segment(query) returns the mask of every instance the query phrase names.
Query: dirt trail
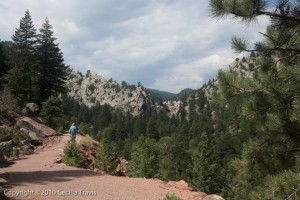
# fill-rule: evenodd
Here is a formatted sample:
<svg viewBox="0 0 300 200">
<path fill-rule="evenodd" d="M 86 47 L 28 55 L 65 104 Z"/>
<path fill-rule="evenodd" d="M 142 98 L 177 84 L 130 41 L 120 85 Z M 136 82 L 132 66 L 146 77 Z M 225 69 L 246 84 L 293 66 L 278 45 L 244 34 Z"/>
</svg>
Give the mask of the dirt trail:
<svg viewBox="0 0 300 200">
<path fill-rule="evenodd" d="M 142 200 L 157 200 L 162 198 L 167 194 L 174 194 L 184 199 L 197 199 L 202 193 L 192 192 L 188 190 L 174 186 L 170 186 L 161 180 L 137 178 L 118 177 L 107 175 L 101 175 L 84 169 L 80 169 L 60 164 L 55 163 L 56 158 L 63 154 L 63 147 L 69 139 L 69 135 L 64 135 L 59 137 L 54 137 L 52 143 L 48 144 L 42 149 L 36 153 L 31 155 L 22 157 L 6 168 L 0 168 L 0 177 L 6 179 L 9 183 L 5 194 L 19 196 L 12 199 L 22 199 L 38 200 L 42 199 L 53 200 L 75 200 L 79 199 L 94 200 L 133 200 L 137 199 Z M 79 141 L 82 137 L 80 136 L 76 139 Z"/>
</svg>

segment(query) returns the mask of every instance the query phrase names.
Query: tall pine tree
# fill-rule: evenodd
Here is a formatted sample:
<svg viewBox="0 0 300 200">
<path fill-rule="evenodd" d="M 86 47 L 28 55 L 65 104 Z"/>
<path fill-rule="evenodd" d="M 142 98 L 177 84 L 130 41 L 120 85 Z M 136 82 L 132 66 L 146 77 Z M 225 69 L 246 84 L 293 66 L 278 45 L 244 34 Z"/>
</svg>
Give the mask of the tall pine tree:
<svg viewBox="0 0 300 200">
<path fill-rule="evenodd" d="M 13 68 L 9 71 L 5 78 L 7 82 L 7 88 L 10 92 L 17 100 L 20 105 L 34 100 L 34 94 L 37 88 L 34 84 L 37 72 L 37 62 L 35 44 L 36 46 L 36 30 L 34 27 L 31 17 L 30 12 L 27 10 L 24 17 L 20 21 L 20 25 L 18 29 L 17 27 L 14 34 L 12 37 L 13 43 L 14 43 L 12 51 L 13 51 L 13 55 L 11 63 Z"/>
<path fill-rule="evenodd" d="M 48 97 L 52 96 L 56 96 L 60 93 L 67 92 L 64 84 L 67 74 L 67 68 L 64 63 L 63 55 L 57 43 L 55 43 L 56 39 L 53 35 L 52 26 L 49 22 L 48 18 L 46 18 L 39 33 L 37 37 L 37 55 L 39 63 L 38 64 L 38 72 L 37 83 L 39 87 L 37 91 L 37 103 L 41 103 L 45 101 Z"/>
<path fill-rule="evenodd" d="M 0 70 L 1 68 L 0 73 L 0 89 L 2 89 L 2 86 L 4 82 L 3 78 L 6 73 L 8 68 L 7 67 L 6 61 L 6 57 L 4 53 L 3 46 L 3 44 L 0 40 Z"/>
</svg>

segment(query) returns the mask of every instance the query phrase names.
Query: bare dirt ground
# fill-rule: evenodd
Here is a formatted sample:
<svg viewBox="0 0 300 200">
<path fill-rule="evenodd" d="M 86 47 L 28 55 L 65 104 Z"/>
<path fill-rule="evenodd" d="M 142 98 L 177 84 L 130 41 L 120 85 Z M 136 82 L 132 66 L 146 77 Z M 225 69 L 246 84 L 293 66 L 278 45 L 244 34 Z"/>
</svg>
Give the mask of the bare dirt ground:
<svg viewBox="0 0 300 200">
<path fill-rule="evenodd" d="M 40 199 L 52 200 L 130 200 L 156 200 L 161 199 L 167 194 L 174 194 L 179 197 L 189 200 L 194 199 L 202 199 L 203 193 L 197 192 L 193 192 L 183 187 L 179 187 L 175 184 L 168 184 L 160 180 L 138 178 L 118 177 L 107 175 L 101 175 L 88 170 L 71 167 L 61 163 L 55 163 L 56 159 L 60 157 L 63 153 L 63 147 L 69 139 L 69 135 L 65 135 L 52 137 L 44 147 L 39 149 L 36 153 L 28 156 L 24 156 L 19 159 L 13 161 L 9 167 L 5 168 L 0 168 L 0 177 L 9 181 L 5 191 L 7 196 L 16 196 L 11 199 L 42 200 Z M 77 136 L 77 142 L 81 140 L 82 136 Z"/>
</svg>

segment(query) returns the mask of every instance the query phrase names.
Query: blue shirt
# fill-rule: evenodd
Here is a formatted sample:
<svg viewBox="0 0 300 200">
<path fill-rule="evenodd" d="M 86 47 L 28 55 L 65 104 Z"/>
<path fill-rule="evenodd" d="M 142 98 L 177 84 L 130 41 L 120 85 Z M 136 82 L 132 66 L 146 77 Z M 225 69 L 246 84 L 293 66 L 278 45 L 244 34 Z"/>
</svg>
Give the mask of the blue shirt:
<svg viewBox="0 0 300 200">
<path fill-rule="evenodd" d="M 73 133 L 77 132 L 77 127 L 73 125 L 72 125 L 69 130 L 72 134 Z"/>
</svg>

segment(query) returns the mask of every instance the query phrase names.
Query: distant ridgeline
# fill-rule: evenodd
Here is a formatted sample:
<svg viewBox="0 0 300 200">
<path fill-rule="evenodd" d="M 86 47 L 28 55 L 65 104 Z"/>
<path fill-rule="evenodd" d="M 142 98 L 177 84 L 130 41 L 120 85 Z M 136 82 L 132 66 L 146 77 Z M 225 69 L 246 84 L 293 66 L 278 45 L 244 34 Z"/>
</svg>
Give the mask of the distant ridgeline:
<svg viewBox="0 0 300 200">
<path fill-rule="evenodd" d="M 143 87 L 142 85 L 130 85 L 124 81 L 120 84 L 112 79 L 107 80 L 101 76 L 88 71 L 84 76 L 81 72 L 77 72 L 70 70 L 67 82 L 68 91 L 67 95 L 72 98 L 89 107 L 94 106 L 97 102 L 101 105 L 107 104 L 115 108 L 119 108 L 126 112 L 128 112 L 135 116 L 143 115 L 145 112 L 150 111 L 156 113 L 163 109 L 164 106 L 167 106 L 167 110 L 172 109 L 172 105 L 177 107 L 180 105 L 184 107 L 187 113 L 189 110 L 189 104 L 193 104 L 193 101 L 197 101 L 201 95 L 205 95 L 209 99 L 211 98 L 212 88 L 217 82 L 216 78 L 203 85 L 200 89 L 196 90 L 190 89 L 188 88 L 183 90 L 177 94 Z M 249 58 L 238 59 L 223 71 L 234 71 L 243 76 L 248 76 L 252 77 L 254 75 L 256 58 L 253 57 Z M 173 115 L 178 113 L 172 113 Z"/>
<path fill-rule="evenodd" d="M 146 111 L 154 112 L 158 112 L 163 109 L 163 101 L 169 101 L 173 100 L 176 101 L 194 91 L 195 90 L 190 89 L 186 89 L 182 91 L 178 94 L 151 89 L 145 88 L 141 85 L 130 85 L 124 81 L 120 84 L 115 81 L 111 79 L 107 80 L 101 76 L 94 74 L 89 71 L 84 75 L 79 72 L 75 72 L 71 70 L 69 73 L 68 79 L 66 83 L 68 90 L 67 95 L 72 98 L 89 107 L 94 106 L 97 102 L 101 105 L 107 104 L 115 108 L 121 108 L 124 112 L 128 112 L 135 116 L 143 115 Z"/>
</svg>

